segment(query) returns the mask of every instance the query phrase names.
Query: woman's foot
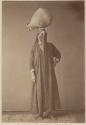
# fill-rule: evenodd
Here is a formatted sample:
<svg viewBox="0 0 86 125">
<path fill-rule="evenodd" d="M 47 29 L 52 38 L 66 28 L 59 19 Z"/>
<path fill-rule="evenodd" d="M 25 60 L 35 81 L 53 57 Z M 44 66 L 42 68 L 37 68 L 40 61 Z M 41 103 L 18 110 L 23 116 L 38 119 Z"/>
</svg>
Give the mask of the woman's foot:
<svg viewBox="0 0 86 125">
<path fill-rule="evenodd" d="M 50 119 L 55 120 L 56 119 L 51 113 L 49 116 Z"/>
<path fill-rule="evenodd" d="M 43 116 L 39 114 L 35 114 L 37 115 L 34 115 L 34 118 L 35 120 L 41 118 L 42 120 Z"/>
<path fill-rule="evenodd" d="M 50 114 L 50 112 L 43 112 L 43 118 L 48 118 Z"/>
<path fill-rule="evenodd" d="M 54 120 L 56 119 L 52 113 L 50 112 L 43 112 L 43 118 L 48 118 Z"/>
</svg>

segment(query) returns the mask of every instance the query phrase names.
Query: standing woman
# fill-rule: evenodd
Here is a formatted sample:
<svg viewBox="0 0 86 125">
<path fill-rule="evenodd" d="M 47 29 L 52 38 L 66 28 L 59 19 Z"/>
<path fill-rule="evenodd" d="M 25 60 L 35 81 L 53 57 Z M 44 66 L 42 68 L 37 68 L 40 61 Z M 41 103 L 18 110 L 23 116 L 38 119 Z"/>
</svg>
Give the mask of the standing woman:
<svg viewBox="0 0 86 125">
<path fill-rule="evenodd" d="M 30 58 L 30 69 L 33 85 L 32 99 L 31 108 L 31 112 L 35 114 L 39 114 L 37 115 L 43 117 L 47 117 L 49 116 L 55 111 L 61 108 L 59 94 L 57 82 L 55 74 L 55 70 L 54 70 L 56 63 L 58 63 L 59 62 L 61 58 L 61 54 L 60 53 L 55 46 L 51 43 L 47 42 L 47 34 L 46 30 L 44 26 L 41 26 L 36 29 L 38 29 L 38 33 L 36 37 L 36 41 L 35 41 L 33 46 L 32 46 Z M 29 24 L 29 26 L 30 31 L 32 27 Z"/>
</svg>

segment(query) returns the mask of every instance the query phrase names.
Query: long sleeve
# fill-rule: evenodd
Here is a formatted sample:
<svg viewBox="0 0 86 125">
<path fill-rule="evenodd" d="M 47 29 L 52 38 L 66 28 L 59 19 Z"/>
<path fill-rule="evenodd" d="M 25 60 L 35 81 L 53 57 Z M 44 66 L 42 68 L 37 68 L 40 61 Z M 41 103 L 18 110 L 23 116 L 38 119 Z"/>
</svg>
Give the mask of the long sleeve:
<svg viewBox="0 0 86 125">
<path fill-rule="evenodd" d="M 34 45 L 33 45 L 30 52 L 30 70 L 33 71 L 34 71 Z"/>
<path fill-rule="evenodd" d="M 59 50 L 51 43 L 52 47 L 53 58 L 54 57 L 58 59 L 59 59 L 59 62 L 61 58 L 61 54 Z"/>
</svg>

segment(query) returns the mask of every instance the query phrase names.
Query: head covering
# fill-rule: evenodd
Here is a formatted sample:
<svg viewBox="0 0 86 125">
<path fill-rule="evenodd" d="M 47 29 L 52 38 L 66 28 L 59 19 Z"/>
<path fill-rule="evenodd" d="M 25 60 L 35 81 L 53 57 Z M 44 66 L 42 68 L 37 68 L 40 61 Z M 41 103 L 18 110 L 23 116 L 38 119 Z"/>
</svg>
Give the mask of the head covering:
<svg viewBox="0 0 86 125">
<path fill-rule="evenodd" d="M 28 26 L 31 31 L 31 29 L 40 28 L 45 28 L 49 26 L 51 24 L 52 20 L 52 16 L 47 9 L 43 8 L 38 8 L 34 14 L 33 15 L 30 21 L 27 25 L 27 28 Z"/>
</svg>

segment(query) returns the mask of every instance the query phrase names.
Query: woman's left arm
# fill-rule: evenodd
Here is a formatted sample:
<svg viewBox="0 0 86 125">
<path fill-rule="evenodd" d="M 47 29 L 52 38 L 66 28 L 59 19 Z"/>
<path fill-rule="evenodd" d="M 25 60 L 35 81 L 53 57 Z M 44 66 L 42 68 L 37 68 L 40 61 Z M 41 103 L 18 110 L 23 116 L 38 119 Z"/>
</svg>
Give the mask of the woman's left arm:
<svg viewBox="0 0 86 125">
<path fill-rule="evenodd" d="M 61 58 L 61 54 L 59 50 L 52 44 L 52 52 L 53 56 L 54 64 L 55 65 L 59 62 Z"/>
</svg>

